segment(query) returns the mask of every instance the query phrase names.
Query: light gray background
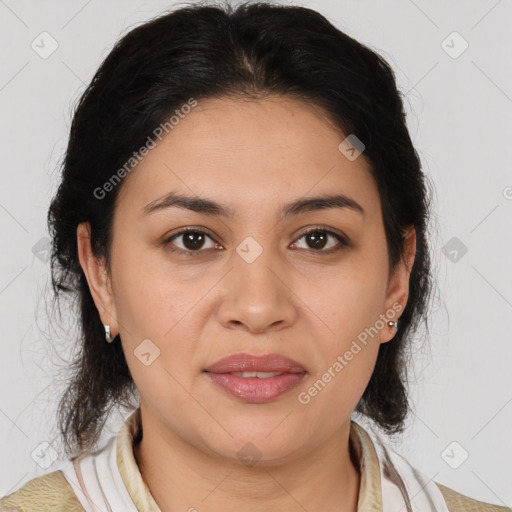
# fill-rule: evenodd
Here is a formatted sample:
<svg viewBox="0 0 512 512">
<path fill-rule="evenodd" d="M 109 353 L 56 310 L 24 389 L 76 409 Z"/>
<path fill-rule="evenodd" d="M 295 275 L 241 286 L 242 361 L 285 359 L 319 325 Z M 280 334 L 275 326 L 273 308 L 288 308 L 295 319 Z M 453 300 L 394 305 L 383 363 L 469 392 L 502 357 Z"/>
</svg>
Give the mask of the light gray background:
<svg viewBox="0 0 512 512">
<path fill-rule="evenodd" d="M 395 69 L 401 90 L 407 94 L 408 124 L 425 169 L 436 185 L 435 213 L 439 219 L 432 248 L 441 295 L 433 315 L 428 350 L 419 351 L 410 386 L 415 407 L 402 441 L 394 447 L 429 477 L 471 497 L 499 504 L 512 505 L 512 397 L 510 321 L 512 317 L 512 174 L 511 170 L 512 142 L 512 4 L 511 0 L 451 1 L 402 0 L 347 1 L 324 0 L 293 2 L 319 10 L 341 29 L 382 54 Z M 58 179 L 57 168 L 66 146 L 71 108 L 118 37 L 128 29 L 174 5 L 168 1 L 48 1 L 0 0 L 0 36 L 2 61 L 0 68 L 1 148 L 0 231 L 1 235 L 0 308 L 2 335 L 0 367 L 0 496 L 7 494 L 31 478 L 59 468 L 61 460 L 44 469 L 30 455 L 44 452 L 46 441 L 57 449 L 55 415 L 70 337 L 47 323 L 44 303 L 49 274 L 44 255 L 47 209 Z M 45 60 L 30 47 L 45 30 L 58 42 L 58 49 Z M 467 246 L 467 252 L 455 262 L 443 254 L 443 247 L 451 243 Z M 464 41 L 450 34 L 456 30 L 470 47 L 454 59 L 445 50 L 458 53 Z M 118 415 L 110 424 L 111 432 L 116 432 L 122 417 Z"/>
</svg>

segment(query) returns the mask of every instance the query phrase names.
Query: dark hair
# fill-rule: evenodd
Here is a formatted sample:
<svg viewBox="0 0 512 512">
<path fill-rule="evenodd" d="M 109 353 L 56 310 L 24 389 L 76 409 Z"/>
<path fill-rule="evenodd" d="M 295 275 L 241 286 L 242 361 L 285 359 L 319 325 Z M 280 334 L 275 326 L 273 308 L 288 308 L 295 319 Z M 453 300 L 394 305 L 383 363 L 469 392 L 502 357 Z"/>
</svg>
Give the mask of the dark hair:
<svg viewBox="0 0 512 512">
<path fill-rule="evenodd" d="M 190 100 L 225 97 L 256 99 L 271 95 L 281 95 L 305 101 L 319 108 L 345 135 L 354 134 L 365 144 L 364 156 L 368 159 L 379 190 L 390 266 L 392 271 L 404 256 L 404 229 L 413 224 L 417 238 L 416 256 L 411 273 L 408 302 L 400 318 L 398 331 L 392 341 L 380 345 L 376 366 L 356 410 L 371 419 L 389 435 L 402 432 L 409 407 L 406 385 L 407 365 L 406 348 L 410 345 L 411 335 L 423 319 L 428 331 L 426 308 L 433 284 L 427 238 L 430 203 L 426 193 L 426 178 L 408 132 L 403 104 L 392 69 L 382 57 L 336 28 L 322 15 L 308 8 L 250 1 L 234 7 L 228 4 L 186 5 L 159 16 L 133 29 L 121 38 L 100 66 L 74 110 L 68 146 L 62 166 L 62 179 L 48 212 L 48 224 L 52 238 L 51 268 L 52 288 L 57 300 L 63 294 L 71 294 L 79 303 L 80 337 L 76 356 L 72 363 L 73 375 L 58 407 L 59 428 L 68 453 L 73 454 L 92 447 L 98 440 L 113 405 L 135 406 L 129 403 L 137 392 L 119 342 L 106 344 L 103 326 L 78 259 L 76 230 L 79 223 L 90 222 L 92 247 L 96 256 L 104 258 L 108 269 L 113 213 L 122 182 L 99 200 L 97 192 L 175 111 Z"/>
</svg>

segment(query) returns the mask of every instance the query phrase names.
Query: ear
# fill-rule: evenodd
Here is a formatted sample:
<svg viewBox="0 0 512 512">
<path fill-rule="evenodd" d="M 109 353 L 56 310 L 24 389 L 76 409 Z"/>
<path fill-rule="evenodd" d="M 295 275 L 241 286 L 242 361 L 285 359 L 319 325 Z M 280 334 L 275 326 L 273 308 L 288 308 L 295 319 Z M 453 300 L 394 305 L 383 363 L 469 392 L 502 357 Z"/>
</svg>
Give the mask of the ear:
<svg viewBox="0 0 512 512">
<path fill-rule="evenodd" d="M 393 317 L 385 321 L 397 321 L 405 308 L 408 300 L 409 292 L 409 281 L 411 272 L 415 258 L 416 250 L 416 232 L 413 225 L 406 227 L 404 235 L 404 259 L 398 265 L 389 280 L 388 289 L 385 304 L 385 312 L 394 311 L 395 313 Z M 380 342 L 383 343 L 390 341 L 396 334 L 396 327 L 390 327 L 386 324 L 385 328 L 380 331 Z"/>
<path fill-rule="evenodd" d="M 79 261 L 88 283 L 90 291 L 101 319 L 102 323 L 110 325 L 112 337 L 116 335 L 119 331 L 115 313 L 115 308 L 110 278 L 105 267 L 104 259 L 98 257 L 92 252 L 90 233 L 90 224 L 85 222 L 80 224 L 77 229 L 77 245 Z"/>
</svg>

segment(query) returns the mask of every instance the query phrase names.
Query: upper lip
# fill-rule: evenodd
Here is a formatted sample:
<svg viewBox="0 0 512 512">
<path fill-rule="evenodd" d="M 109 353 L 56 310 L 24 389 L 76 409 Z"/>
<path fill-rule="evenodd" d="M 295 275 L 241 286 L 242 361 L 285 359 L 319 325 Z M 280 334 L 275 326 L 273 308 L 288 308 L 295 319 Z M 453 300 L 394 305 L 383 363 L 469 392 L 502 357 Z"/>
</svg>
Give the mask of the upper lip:
<svg viewBox="0 0 512 512">
<path fill-rule="evenodd" d="M 206 368 L 205 371 L 212 373 L 223 373 L 244 372 L 248 371 L 265 372 L 294 373 L 305 373 L 306 371 L 299 363 L 287 357 L 277 354 L 272 353 L 259 355 L 253 355 L 246 353 L 238 353 L 222 358 Z"/>
</svg>

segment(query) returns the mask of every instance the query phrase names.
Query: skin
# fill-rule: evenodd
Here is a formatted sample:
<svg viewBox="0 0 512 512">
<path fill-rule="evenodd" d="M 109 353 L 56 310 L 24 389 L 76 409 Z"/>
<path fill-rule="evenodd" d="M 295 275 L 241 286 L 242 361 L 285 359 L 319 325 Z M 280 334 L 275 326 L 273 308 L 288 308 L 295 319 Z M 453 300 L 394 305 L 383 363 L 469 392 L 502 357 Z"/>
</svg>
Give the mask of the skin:
<svg viewBox="0 0 512 512">
<path fill-rule="evenodd" d="M 365 329 L 375 325 L 380 316 L 390 310 L 395 314 L 384 320 L 396 320 L 407 303 L 410 272 L 417 244 L 413 227 L 407 232 L 405 261 L 391 275 L 379 195 L 364 154 L 350 162 L 337 147 L 345 137 L 321 110 L 293 99 L 270 96 L 264 100 L 243 102 L 228 98 L 203 100 L 128 175 L 119 194 L 114 217 L 110 275 L 92 252 L 87 224 L 80 225 L 77 232 L 80 261 L 103 324 L 110 324 L 113 335 L 120 333 L 126 360 L 141 397 L 143 439 L 133 450 L 142 475 L 161 510 L 240 511 L 356 511 L 361 474 L 349 455 L 350 418 L 372 374 L 380 343 L 391 342 L 396 329 L 385 324 L 358 354 L 306 405 L 299 403 L 298 394 L 308 390 Z M 253 354 L 278 353 L 299 361 L 308 373 L 299 386 L 267 404 L 250 404 L 234 398 L 215 386 L 203 373 L 204 368 L 223 357 L 240 351 Z M 234 208 L 234 218 L 219 218 L 174 207 L 141 217 L 143 207 L 171 191 L 210 198 Z M 277 212 L 286 202 L 327 193 L 344 193 L 364 207 L 364 216 L 348 208 L 328 208 L 279 220 Z M 303 232 L 319 226 L 343 233 L 351 243 L 345 248 L 331 235 L 319 249 Z M 181 235 L 165 246 L 163 240 L 188 225 L 208 233 L 203 244 L 190 245 Z M 133 352 L 144 339 L 150 339 L 161 353 L 149 366 L 143 365 Z M 235 250 L 250 235 L 264 248 L 260 256 L 248 264 Z M 249 441 L 261 451 L 261 458 L 252 468 L 243 464 L 236 453 Z M 173 247 L 197 252 L 191 257 L 169 251 Z"/>
</svg>

